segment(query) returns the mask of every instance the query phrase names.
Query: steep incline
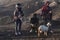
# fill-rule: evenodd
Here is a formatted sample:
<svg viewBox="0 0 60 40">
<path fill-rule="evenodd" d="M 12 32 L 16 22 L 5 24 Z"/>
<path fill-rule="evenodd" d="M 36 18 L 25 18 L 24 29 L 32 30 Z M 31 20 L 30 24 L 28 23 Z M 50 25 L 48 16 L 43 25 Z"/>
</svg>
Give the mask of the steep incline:
<svg viewBox="0 0 60 40">
<path fill-rule="evenodd" d="M 53 10 L 53 19 L 55 20 L 59 20 L 60 22 L 60 4 L 56 5 L 58 6 Z"/>
</svg>

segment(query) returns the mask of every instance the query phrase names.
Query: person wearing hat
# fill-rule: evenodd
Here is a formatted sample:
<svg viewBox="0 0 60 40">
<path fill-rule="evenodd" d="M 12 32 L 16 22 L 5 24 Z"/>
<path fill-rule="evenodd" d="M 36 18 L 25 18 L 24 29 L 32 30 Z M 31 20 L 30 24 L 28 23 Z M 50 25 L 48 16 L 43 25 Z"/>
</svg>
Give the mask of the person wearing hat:
<svg viewBox="0 0 60 40">
<path fill-rule="evenodd" d="M 16 24 L 16 32 L 15 33 L 16 35 L 21 34 L 21 30 L 22 20 L 21 19 L 24 15 L 22 10 L 21 5 L 19 2 L 18 4 L 16 4 L 15 8 L 16 6 L 16 8 L 14 12 L 14 20 Z"/>
</svg>

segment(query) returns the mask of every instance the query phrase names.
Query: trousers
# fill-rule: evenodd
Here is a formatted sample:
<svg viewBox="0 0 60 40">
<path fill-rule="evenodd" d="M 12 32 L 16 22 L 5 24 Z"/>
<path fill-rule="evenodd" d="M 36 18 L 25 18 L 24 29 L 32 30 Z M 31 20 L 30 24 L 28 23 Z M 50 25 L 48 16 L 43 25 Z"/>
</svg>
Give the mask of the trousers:
<svg viewBox="0 0 60 40">
<path fill-rule="evenodd" d="M 21 32 L 21 28 L 22 22 L 20 19 L 18 19 L 15 21 L 16 25 L 16 32 Z"/>
</svg>

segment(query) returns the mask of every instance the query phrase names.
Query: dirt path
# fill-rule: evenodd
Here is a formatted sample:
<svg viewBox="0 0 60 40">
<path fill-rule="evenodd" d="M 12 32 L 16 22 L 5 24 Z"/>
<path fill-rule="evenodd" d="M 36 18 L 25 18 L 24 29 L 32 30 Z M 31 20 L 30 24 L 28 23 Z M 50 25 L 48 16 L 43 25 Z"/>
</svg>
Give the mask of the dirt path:
<svg viewBox="0 0 60 40">
<path fill-rule="evenodd" d="M 60 26 L 59 22 L 60 24 L 59 20 L 57 23 L 57 21 L 53 21 L 54 26 L 53 24 L 54 33 L 51 35 L 47 37 L 46 36 L 42 36 L 38 38 L 36 33 L 30 33 L 30 32 L 26 30 L 22 30 L 22 34 L 18 36 L 14 36 L 16 35 L 14 33 L 15 31 L 14 27 L 15 29 L 14 25 L 6 26 L 7 27 L 1 26 L 0 29 L 0 39 L 5 40 L 3 39 L 8 40 L 37 40 L 42 39 L 40 40 L 44 39 L 43 40 L 45 39 L 46 40 L 50 39 L 48 40 L 59 40 L 60 38 Z M 26 26 L 22 27 L 23 28 Z"/>
</svg>

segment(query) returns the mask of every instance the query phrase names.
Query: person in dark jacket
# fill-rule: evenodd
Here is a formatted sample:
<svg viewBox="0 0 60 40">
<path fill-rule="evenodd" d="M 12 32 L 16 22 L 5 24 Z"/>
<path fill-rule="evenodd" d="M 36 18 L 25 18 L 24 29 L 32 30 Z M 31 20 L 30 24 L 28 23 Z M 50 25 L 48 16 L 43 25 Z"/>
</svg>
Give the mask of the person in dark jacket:
<svg viewBox="0 0 60 40">
<path fill-rule="evenodd" d="M 37 27 L 39 23 L 39 17 L 38 19 L 37 14 L 34 14 L 30 21 L 30 22 L 32 25 L 31 24 L 31 28 L 30 32 L 34 31 L 39 27 Z"/>
<path fill-rule="evenodd" d="M 16 32 L 15 33 L 16 35 L 21 34 L 21 30 L 22 20 L 21 19 L 24 15 L 22 10 L 21 5 L 19 2 L 17 5 L 16 3 L 16 10 L 14 12 L 14 20 L 16 24 Z"/>
</svg>

